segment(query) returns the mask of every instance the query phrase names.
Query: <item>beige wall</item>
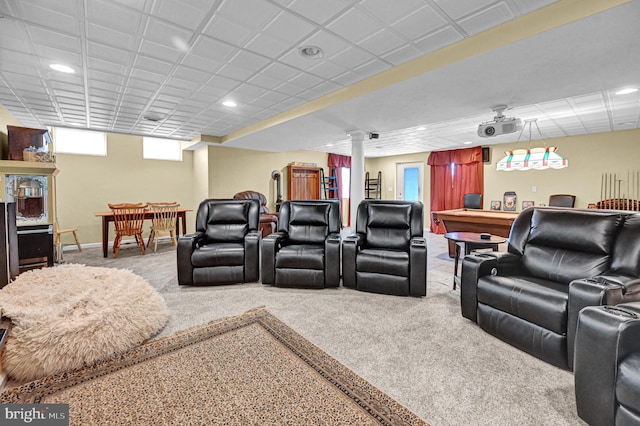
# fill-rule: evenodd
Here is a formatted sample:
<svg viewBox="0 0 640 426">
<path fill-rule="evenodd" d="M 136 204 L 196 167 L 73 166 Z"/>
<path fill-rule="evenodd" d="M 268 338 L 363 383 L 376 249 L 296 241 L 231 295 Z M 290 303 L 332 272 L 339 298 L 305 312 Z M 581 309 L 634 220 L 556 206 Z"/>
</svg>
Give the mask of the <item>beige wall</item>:
<svg viewBox="0 0 640 426">
<path fill-rule="evenodd" d="M 588 204 L 598 202 L 601 197 L 601 178 L 603 173 L 617 173 L 618 177 L 623 179 L 621 187 L 626 196 L 627 172 L 640 170 L 640 130 L 631 130 L 561 138 L 549 139 L 545 140 L 546 146 L 558 146 L 557 152 L 568 160 L 569 165 L 566 169 L 554 170 L 555 169 L 505 172 L 495 170 L 497 162 L 504 157 L 504 151 L 520 148 L 529 148 L 529 142 L 493 146 L 491 150 L 491 164 L 485 165 L 485 208 L 489 208 L 490 200 L 502 200 L 505 191 L 515 191 L 517 195 L 517 211 L 521 210 L 521 201 L 534 201 L 535 205 L 548 204 L 549 194 L 576 194 L 576 207 L 586 208 Z M 530 147 L 543 146 L 540 141 L 534 141 Z M 534 185 L 537 192 L 531 191 Z"/>
<path fill-rule="evenodd" d="M 209 146 L 209 179 L 210 197 L 215 198 L 231 198 L 235 193 L 247 190 L 253 190 L 263 193 L 267 198 L 270 211 L 275 211 L 276 189 L 276 183 L 271 177 L 272 170 L 278 170 L 283 172 L 282 188 L 283 198 L 287 199 L 286 179 L 284 175 L 284 170 L 289 163 L 294 162 L 316 163 L 319 167 L 323 167 L 327 173 L 327 153 L 310 151 L 293 151 L 278 153 L 274 153 L 245 149 Z"/>
<path fill-rule="evenodd" d="M 57 193 L 58 215 L 61 227 L 78 227 L 79 237 L 82 243 L 92 243 L 101 242 L 101 219 L 94 216 L 94 212 L 109 211 L 107 203 L 161 201 L 178 201 L 184 208 L 194 209 L 193 198 L 193 153 L 189 151 L 183 152 L 183 161 L 146 160 L 142 158 L 142 136 L 137 136 L 107 133 L 108 156 L 104 157 L 83 155 L 56 154 L 56 162 L 60 171 L 57 177 Z M 193 213 L 187 215 L 187 230 L 193 230 Z M 110 241 L 113 241 L 113 225 L 110 225 Z M 143 235 L 148 235 L 148 229 Z"/>
</svg>

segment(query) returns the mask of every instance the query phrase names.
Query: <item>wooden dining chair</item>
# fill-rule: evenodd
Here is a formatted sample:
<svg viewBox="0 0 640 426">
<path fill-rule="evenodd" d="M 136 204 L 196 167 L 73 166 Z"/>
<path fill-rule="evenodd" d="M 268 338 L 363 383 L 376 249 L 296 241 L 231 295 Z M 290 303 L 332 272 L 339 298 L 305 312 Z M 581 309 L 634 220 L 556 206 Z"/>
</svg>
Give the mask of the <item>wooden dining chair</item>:
<svg viewBox="0 0 640 426">
<path fill-rule="evenodd" d="M 123 236 L 134 236 L 137 244 L 140 248 L 142 254 L 145 254 L 145 244 L 142 236 L 144 217 L 147 208 L 147 204 L 139 203 L 136 204 L 124 203 L 118 204 L 108 204 L 109 208 L 113 211 L 114 216 L 115 234 L 115 239 L 113 245 L 114 257 L 117 257 L 121 242 Z"/>
<path fill-rule="evenodd" d="M 157 251 L 158 238 L 161 236 L 170 236 L 171 240 L 172 246 L 177 246 L 176 231 L 176 226 L 177 212 L 180 204 L 173 202 L 149 202 L 147 203 L 149 210 L 153 212 L 153 216 L 151 229 L 147 244 L 148 248 L 153 240 L 154 244 L 154 252 Z"/>
</svg>

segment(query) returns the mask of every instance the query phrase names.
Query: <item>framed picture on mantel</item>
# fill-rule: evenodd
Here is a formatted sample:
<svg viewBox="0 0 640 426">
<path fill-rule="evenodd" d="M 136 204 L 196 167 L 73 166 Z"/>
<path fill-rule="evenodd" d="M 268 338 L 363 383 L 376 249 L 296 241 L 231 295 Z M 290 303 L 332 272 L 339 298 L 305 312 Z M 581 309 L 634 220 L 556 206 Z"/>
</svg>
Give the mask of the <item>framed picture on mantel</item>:
<svg viewBox="0 0 640 426">
<path fill-rule="evenodd" d="M 513 191 L 508 191 L 504 193 L 503 206 L 504 211 L 516 211 L 516 206 L 517 196 L 515 192 Z"/>
</svg>

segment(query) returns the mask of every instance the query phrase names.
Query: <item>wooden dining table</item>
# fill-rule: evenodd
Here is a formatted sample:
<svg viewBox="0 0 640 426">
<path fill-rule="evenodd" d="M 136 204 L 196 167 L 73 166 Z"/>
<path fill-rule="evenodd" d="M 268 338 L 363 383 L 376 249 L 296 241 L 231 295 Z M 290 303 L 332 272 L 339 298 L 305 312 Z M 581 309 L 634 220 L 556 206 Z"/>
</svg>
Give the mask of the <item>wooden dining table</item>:
<svg viewBox="0 0 640 426">
<path fill-rule="evenodd" d="M 96 212 L 94 216 L 102 218 L 102 239 L 103 257 L 108 257 L 109 228 L 109 223 L 114 222 L 114 215 L 112 211 L 106 212 Z M 176 232 L 182 231 L 182 235 L 186 235 L 186 213 L 193 210 L 180 207 L 177 211 L 176 222 Z M 153 211 L 149 210 L 145 212 L 144 219 L 153 219 L 154 215 Z"/>
</svg>

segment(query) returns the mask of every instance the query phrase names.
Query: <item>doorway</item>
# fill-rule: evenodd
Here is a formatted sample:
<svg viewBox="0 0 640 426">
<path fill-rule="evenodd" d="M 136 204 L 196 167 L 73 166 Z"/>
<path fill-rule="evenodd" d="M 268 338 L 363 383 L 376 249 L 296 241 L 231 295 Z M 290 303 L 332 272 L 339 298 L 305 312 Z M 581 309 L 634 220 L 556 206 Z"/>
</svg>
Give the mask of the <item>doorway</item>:
<svg viewBox="0 0 640 426">
<path fill-rule="evenodd" d="M 423 201 L 424 163 L 422 162 L 415 162 L 413 163 L 398 163 L 396 173 L 396 196 L 397 200 L 416 201 Z"/>
</svg>

